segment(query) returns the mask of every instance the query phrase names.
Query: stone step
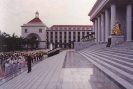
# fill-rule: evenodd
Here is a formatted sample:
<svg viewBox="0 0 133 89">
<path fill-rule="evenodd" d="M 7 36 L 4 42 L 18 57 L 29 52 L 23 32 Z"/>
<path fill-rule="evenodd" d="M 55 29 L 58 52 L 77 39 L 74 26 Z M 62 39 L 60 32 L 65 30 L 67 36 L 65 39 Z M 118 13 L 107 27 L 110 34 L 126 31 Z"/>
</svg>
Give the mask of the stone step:
<svg viewBox="0 0 133 89">
<path fill-rule="evenodd" d="M 121 55 L 117 55 L 117 53 L 113 53 L 106 51 L 97 51 L 95 52 L 89 52 L 87 53 L 92 53 L 103 54 L 105 56 L 111 57 L 116 59 L 120 59 L 117 61 L 121 60 L 126 62 L 130 65 L 128 66 L 133 65 L 132 62 L 133 64 L 133 57 L 128 57 L 128 54 L 126 57 L 126 55 L 122 55 L 121 53 Z M 87 52 L 87 51 L 86 50 L 86 52 Z M 132 66 L 132 68 L 133 68 L 133 67 Z"/>
<path fill-rule="evenodd" d="M 132 76 L 133 74 L 133 69 L 132 68 L 122 64 L 114 61 L 109 58 L 109 56 L 107 59 L 107 57 L 96 54 L 88 54 L 95 57 L 109 64 L 111 64 L 111 65 L 116 67 L 122 70 L 131 74 Z"/>
<path fill-rule="evenodd" d="M 78 52 L 82 55 L 92 63 L 96 66 L 102 70 L 104 71 L 102 72 L 104 72 L 115 80 L 122 85 L 127 89 L 132 89 L 133 85 L 127 81 L 124 81 L 126 80 L 122 78 L 118 75 L 111 71 L 111 68 L 109 69 L 103 65 L 101 65 L 101 64 L 97 62 L 98 60 L 97 61 L 93 60 L 93 58 L 89 57 L 85 54 L 81 52 Z M 119 72 L 118 71 L 118 73 L 119 73 Z"/>
<path fill-rule="evenodd" d="M 94 51 L 105 48 L 107 46 L 104 44 L 95 44 L 97 45 L 93 45 L 89 48 L 87 48 L 80 51 L 87 51 L 85 50 Z"/>
<path fill-rule="evenodd" d="M 121 60 L 121 58 L 117 58 L 112 55 L 110 55 L 110 54 L 108 55 L 108 53 L 103 53 L 103 52 L 95 52 L 95 53 L 89 53 L 89 52 L 87 53 L 88 55 L 94 55 L 95 56 L 95 55 L 98 56 L 98 58 L 100 57 L 100 58 L 104 58 L 105 59 L 105 61 L 109 61 L 109 60 L 113 62 L 116 63 L 116 66 L 119 67 L 120 69 L 122 69 L 122 70 L 126 70 L 128 73 L 133 74 L 133 71 L 132 68 L 133 68 L 133 63 L 127 62 L 127 61 L 123 61 L 123 60 Z M 124 68 L 122 66 L 125 66 L 126 67 L 126 69 Z M 117 65 L 122 65 L 121 67 Z M 117 64 L 118 62 L 119 64 Z M 126 60 L 127 60 L 127 59 Z M 114 64 L 113 65 L 114 65 Z M 129 69 L 129 70 L 128 69 Z M 130 70 L 130 71 L 129 71 Z"/>
<path fill-rule="evenodd" d="M 123 56 L 127 56 L 132 58 L 133 56 L 133 52 L 128 53 L 123 51 L 123 52 L 118 51 L 114 50 L 110 50 L 102 49 L 104 50 L 99 50 L 99 52 L 106 52 L 119 55 Z"/>
<path fill-rule="evenodd" d="M 121 48 L 114 47 L 116 48 L 111 48 L 111 50 L 114 50 L 124 52 L 132 53 L 133 51 L 133 49 L 129 49 L 120 47 Z"/>
<path fill-rule="evenodd" d="M 133 76 L 132 78 L 133 75 L 130 74 L 112 65 L 107 63 L 108 62 L 101 61 L 100 58 L 96 58 L 96 54 L 95 56 L 93 55 L 89 55 L 85 53 L 82 53 L 85 55 L 94 60 L 103 66 L 107 68 L 111 71 L 113 72 L 125 80 L 132 84 L 133 84 Z"/>
</svg>

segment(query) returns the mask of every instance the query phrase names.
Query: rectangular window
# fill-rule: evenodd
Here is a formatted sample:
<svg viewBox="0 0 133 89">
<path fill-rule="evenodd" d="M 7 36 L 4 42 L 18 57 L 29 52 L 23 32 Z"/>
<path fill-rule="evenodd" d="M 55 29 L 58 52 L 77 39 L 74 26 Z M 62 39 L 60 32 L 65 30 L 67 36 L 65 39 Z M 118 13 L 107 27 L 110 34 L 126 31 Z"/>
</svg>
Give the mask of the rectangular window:
<svg viewBox="0 0 133 89">
<path fill-rule="evenodd" d="M 29 32 L 27 31 L 29 30 L 25 29 L 25 33 Z"/>
<path fill-rule="evenodd" d="M 39 29 L 39 33 L 42 33 L 42 29 Z"/>
</svg>

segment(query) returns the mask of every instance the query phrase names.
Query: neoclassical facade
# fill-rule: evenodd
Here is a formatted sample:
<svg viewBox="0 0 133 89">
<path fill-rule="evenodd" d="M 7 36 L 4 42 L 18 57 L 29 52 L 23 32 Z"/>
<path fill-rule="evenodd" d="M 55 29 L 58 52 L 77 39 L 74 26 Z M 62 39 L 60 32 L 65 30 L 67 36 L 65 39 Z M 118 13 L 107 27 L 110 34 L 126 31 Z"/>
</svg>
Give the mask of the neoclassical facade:
<svg viewBox="0 0 133 89">
<path fill-rule="evenodd" d="M 51 26 L 48 30 L 47 28 L 47 42 L 50 43 L 48 42 L 52 43 L 55 48 L 57 47 L 64 48 L 74 48 L 74 43 L 72 42 L 77 42 L 81 41 L 82 38 L 86 36 L 89 36 L 90 38 L 92 37 L 88 35 L 90 35 L 93 30 L 92 25 L 55 25 Z M 47 48 L 48 46 L 50 44 L 47 44 Z"/>
<path fill-rule="evenodd" d="M 96 42 L 106 42 L 108 41 L 108 37 L 110 36 L 112 28 L 114 25 L 117 19 L 118 23 L 119 21 L 121 33 L 124 37 L 124 40 L 127 41 L 133 41 L 133 0 L 97 0 L 97 1 L 94 5 L 90 12 L 89 12 L 88 16 L 90 16 L 90 19 L 93 23 L 93 28 L 95 29 L 93 29 L 95 33 Z"/>
<path fill-rule="evenodd" d="M 37 11 L 35 14 L 35 18 L 30 21 L 26 24 L 23 24 L 21 32 L 21 36 L 25 38 L 30 38 L 28 39 L 34 38 L 38 39 L 40 41 L 39 48 L 49 48 L 49 46 L 52 42 L 53 48 L 59 47 L 62 48 L 74 48 L 74 42 L 80 42 L 83 37 L 87 36 L 91 38 L 90 34 L 91 34 L 93 30 L 93 26 L 91 25 L 54 25 L 48 28 L 40 19 L 39 17 L 39 13 Z"/>
</svg>

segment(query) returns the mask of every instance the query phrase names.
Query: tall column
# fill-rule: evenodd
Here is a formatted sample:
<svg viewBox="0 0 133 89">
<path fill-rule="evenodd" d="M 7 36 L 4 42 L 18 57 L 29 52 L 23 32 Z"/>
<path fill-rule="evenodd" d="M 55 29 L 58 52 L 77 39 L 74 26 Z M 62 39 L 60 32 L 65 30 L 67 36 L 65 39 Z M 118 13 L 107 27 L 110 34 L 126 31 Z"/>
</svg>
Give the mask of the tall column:
<svg viewBox="0 0 133 89">
<path fill-rule="evenodd" d="M 92 27 L 94 33 L 95 31 L 95 21 L 93 21 L 93 29 Z"/>
<path fill-rule="evenodd" d="M 73 36 L 73 31 L 71 31 L 71 40 L 72 42 L 74 37 Z M 73 44 L 71 44 L 71 48 L 73 48 Z"/>
<path fill-rule="evenodd" d="M 126 25 L 126 32 L 127 30 L 126 35 L 126 41 L 132 41 L 132 5 L 127 5 L 126 16 L 126 23 L 127 27 Z"/>
<path fill-rule="evenodd" d="M 101 21 L 99 16 L 98 19 L 98 42 L 101 42 Z"/>
<path fill-rule="evenodd" d="M 92 27 L 94 33 L 95 31 L 95 21 L 93 21 L 93 29 Z M 93 38 L 96 36 L 94 35 L 93 34 L 94 37 Z M 95 40 L 94 41 L 95 43 Z"/>
<path fill-rule="evenodd" d="M 57 32 L 57 42 L 59 42 L 60 36 L 59 29 Z"/>
<path fill-rule="evenodd" d="M 111 30 L 115 24 L 116 20 L 116 6 L 117 5 L 113 4 L 111 6 Z"/>
<path fill-rule="evenodd" d="M 95 23 L 95 39 L 96 37 L 95 42 L 98 42 L 98 31 L 97 27 L 98 29 L 97 25 L 98 23 L 96 18 Z"/>
<path fill-rule="evenodd" d="M 85 32 L 85 36 L 87 36 L 87 31 L 83 31 Z"/>
<path fill-rule="evenodd" d="M 109 35 L 110 31 L 109 23 L 110 25 L 109 21 L 110 23 L 109 16 L 109 10 L 105 10 L 105 41 L 107 42 L 108 41 L 108 37 L 110 34 Z"/>
<path fill-rule="evenodd" d="M 51 31 L 48 32 L 49 36 L 49 39 L 48 39 L 51 44 Z M 49 50 L 50 48 L 50 43 L 49 45 Z"/>
<path fill-rule="evenodd" d="M 55 31 L 53 31 L 53 43 L 55 43 Z M 53 45 L 53 48 L 55 48 L 55 45 Z"/>
<path fill-rule="evenodd" d="M 63 42 L 62 48 L 64 48 L 64 31 L 62 31 L 62 44 Z"/>
<path fill-rule="evenodd" d="M 80 31 L 80 42 L 82 38 L 82 31 Z"/>
<path fill-rule="evenodd" d="M 105 23 L 104 18 L 104 14 L 102 12 L 101 17 L 101 42 L 105 42 Z"/>
<path fill-rule="evenodd" d="M 75 33 L 76 37 L 76 43 L 78 40 L 78 31 L 75 31 L 76 35 Z"/>
<path fill-rule="evenodd" d="M 67 31 L 66 34 L 66 42 L 69 43 L 69 31 Z M 69 48 L 67 43 L 66 49 L 67 48 Z"/>
</svg>

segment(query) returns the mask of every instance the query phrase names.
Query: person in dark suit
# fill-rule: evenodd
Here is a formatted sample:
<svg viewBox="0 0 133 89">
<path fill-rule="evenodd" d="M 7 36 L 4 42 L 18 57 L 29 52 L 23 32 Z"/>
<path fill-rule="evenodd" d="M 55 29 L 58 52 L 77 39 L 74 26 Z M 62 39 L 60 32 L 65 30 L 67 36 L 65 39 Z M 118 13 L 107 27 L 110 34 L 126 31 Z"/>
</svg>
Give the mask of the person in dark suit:
<svg viewBox="0 0 133 89">
<path fill-rule="evenodd" d="M 29 54 L 27 57 L 27 60 L 28 64 L 27 62 L 28 68 L 28 72 L 27 73 L 31 72 L 31 62 L 32 58 Z"/>
</svg>

